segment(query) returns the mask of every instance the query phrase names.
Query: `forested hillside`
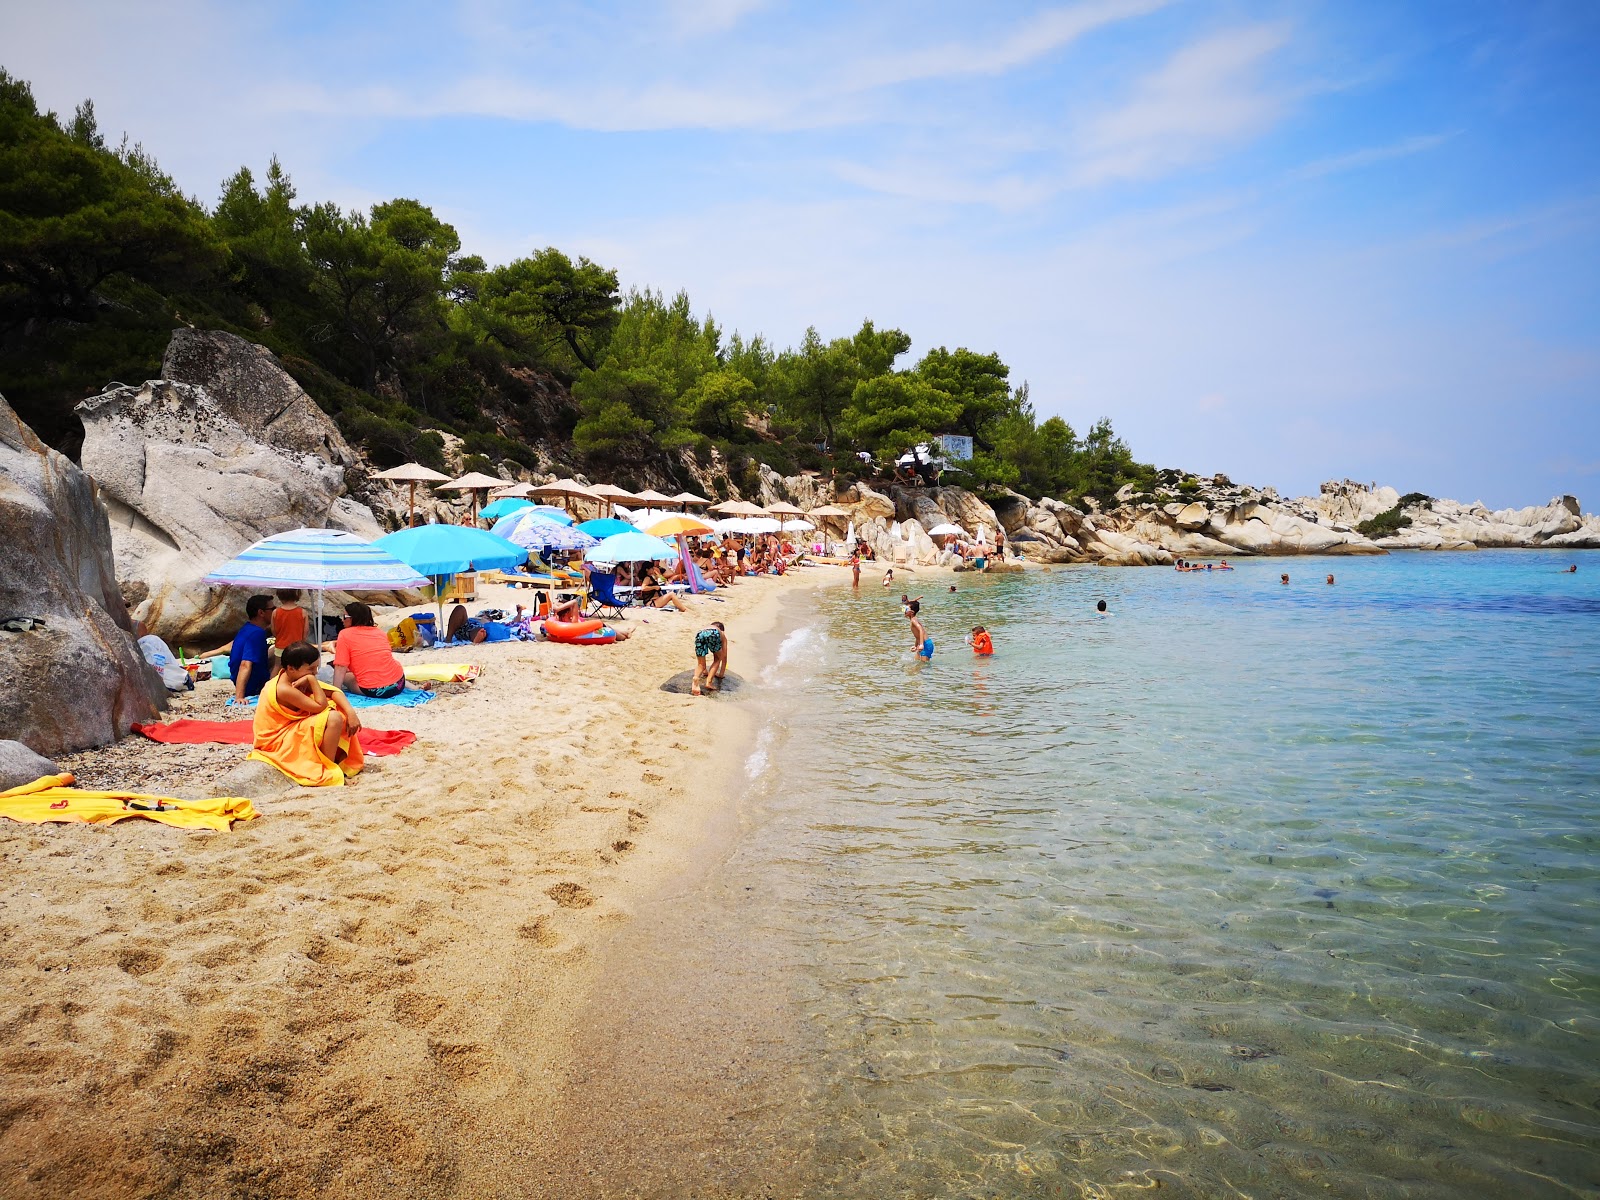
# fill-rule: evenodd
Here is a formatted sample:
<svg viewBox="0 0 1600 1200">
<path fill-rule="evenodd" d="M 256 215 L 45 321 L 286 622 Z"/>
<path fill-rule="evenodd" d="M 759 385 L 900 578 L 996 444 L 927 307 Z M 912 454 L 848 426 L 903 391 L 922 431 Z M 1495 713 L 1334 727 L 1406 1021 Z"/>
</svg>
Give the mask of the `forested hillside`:
<svg viewBox="0 0 1600 1200">
<path fill-rule="evenodd" d="M 911 335 L 865 321 L 853 335 L 826 339 L 810 328 L 799 346 L 779 350 L 762 337 L 727 333 L 708 315 L 696 315 L 685 293 L 620 292 L 616 271 L 552 248 L 495 267 L 463 249 L 455 230 L 418 199 L 394 199 L 361 214 L 303 200 L 276 159 L 259 178 L 246 167 L 224 182 L 213 206 L 186 196 L 137 143 L 109 144 L 86 100 L 69 120 L 39 110 L 28 85 L 0 70 L 0 391 L 43 437 L 72 454 L 81 432 L 71 408 L 111 380 L 134 382 L 157 375 L 170 330 L 181 324 L 225 329 L 266 345 L 377 465 L 440 461 L 443 429 L 462 436 L 471 454 L 533 466 L 535 442 L 573 466 L 624 480 L 646 474 L 684 483 L 683 452 L 721 453 L 734 479 L 748 478 L 762 461 L 787 474 L 800 467 L 859 469 L 858 449 L 885 459 L 939 432 L 968 433 L 977 451 L 962 482 L 1057 496 L 1107 498 L 1125 482 L 1147 487 L 1153 478 L 1102 418 L 1082 437 L 1060 417 L 1037 421 L 1026 389 L 995 354 L 935 346 L 913 360 Z"/>
</svg>

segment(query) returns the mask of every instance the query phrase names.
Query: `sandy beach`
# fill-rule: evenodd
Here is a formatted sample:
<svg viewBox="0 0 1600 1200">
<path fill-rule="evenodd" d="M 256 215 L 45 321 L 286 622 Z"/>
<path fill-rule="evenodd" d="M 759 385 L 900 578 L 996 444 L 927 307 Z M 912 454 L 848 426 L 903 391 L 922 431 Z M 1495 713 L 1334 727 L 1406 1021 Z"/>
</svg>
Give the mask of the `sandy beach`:
<svg viewBox="0 0 1600 1200">
<path fill-rule="evenodd" d="M 659 690 L 665 679 L 689 666 L 692 634 L 707 619 L 727 622 L 734 675 L 759 674 L 758 649 L 789 593 L 849 579 L 845 569 L 818 566 L 780 579 L 749 580 L 686 613 L 630 614 L 631 641 L 603 649 L 520 643 L 426 651 L 420 661 L 480 661 L 484 676 L 415 709 L 381 707 L 363 713 L 372 727 L 413 729 L 419 741 L 398 757 L 376 759 L 348 789 L 287 789 L 256 802 L 262 816 L 227 833 L 186 832 L 135 819 L 107 827 L 0 825 L 0 853 L 9 869 L 0 897 L 5 1048 L 0 1100 L 0 1176 L 7 1196 L 515 1196 L 649 1193 L 608 1170 L 604 1137 L 584 1162 L 567 1153 L 591 1073 L 572 1057 L 604 948 L 628 926 L 636 905 L 724 841 L 753 721 L 735 694 L 702 700 Z M 242 748 L 166 746 L 133 739 L 70 761 L 85 786 L 111 782 L 188 793 L 241 760 Z M 220 716 L 224 684 L 211 683 L 176 715 Z M 508 607 L 519 595 L 487 587 L 479 604 Z M 644 1123 L 675 1119 L 647 1103 Z"/>
</svg>

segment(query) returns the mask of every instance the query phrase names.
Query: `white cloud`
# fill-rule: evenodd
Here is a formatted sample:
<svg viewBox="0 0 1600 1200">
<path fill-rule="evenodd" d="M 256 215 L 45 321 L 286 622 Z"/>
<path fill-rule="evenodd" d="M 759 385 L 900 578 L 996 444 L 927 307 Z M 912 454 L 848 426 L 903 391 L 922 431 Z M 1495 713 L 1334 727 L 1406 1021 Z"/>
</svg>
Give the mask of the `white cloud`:
<svg viewBox="0 0 1600 1200">
<path fill-rule="evenodd" d="M 1407 157 L 1433 149 L 1458 135 L 1454 132 L 1427 135 L 1420 135 L 1382 146 L 1370 147 L 1344 154 L 1320 159 L 1290 172 L 1291 179 L 1313 179 L 1364 168 L 1378 163 Z"/>
<path fill-rule="evenodd" d="M 1257 77 L 1264 62 L 1288 40 L 1288 31 L 1281 25 L 1255 25 L 1213 35 L 1178 52 L 1164 66 L 1138 83 L 1129 102 L 1092 120 L 1084 131 L 1082 160 L 1075 174 L 1079 183 L 1090 184 L 1155 176 L 1213 155 L 1218 149 L 1266 129 L 1283 113 L 1287 100 L 1260 88 Z"/>
</svg>

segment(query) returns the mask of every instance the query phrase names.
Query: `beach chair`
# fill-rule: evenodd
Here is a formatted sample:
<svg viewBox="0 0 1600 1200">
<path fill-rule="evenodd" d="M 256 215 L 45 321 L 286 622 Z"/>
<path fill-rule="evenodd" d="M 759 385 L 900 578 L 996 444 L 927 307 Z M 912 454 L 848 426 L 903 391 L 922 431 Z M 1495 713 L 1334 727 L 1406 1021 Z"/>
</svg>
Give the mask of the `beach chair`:
<svg viewBox="0 0 1600 1200">
<path fill-rule="evenodd" d="M 591 618 L 599 617 L 621 619 L 625 617 L 624 609 L 630 603 L 617 595 L 615 573 L 602 573 L 594 570 L 589 576 L 593 602 L 593 608 L 587 615 Z"/>
</svg>

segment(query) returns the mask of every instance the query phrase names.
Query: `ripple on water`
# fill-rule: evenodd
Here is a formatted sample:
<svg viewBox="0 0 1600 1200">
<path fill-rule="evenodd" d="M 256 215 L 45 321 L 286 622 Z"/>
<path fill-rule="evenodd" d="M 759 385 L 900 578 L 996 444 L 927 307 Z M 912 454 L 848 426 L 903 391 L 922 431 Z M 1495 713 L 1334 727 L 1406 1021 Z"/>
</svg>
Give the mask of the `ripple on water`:
<svg viewBox="0 0 1600 1200">
<path fill-rule="evenodd" d="M 912 672 L 895 601 L 880 595 L 830 596 L 769 689 L 793 736 L 772 748 L 775 774 L 751 868 L 785 884 L 778 922 L 810 954 L 795 988 L 826 1051 L 797 1098 L 794 1119 L 825 1130 L 818 1160 L 823 1194 L 843 1196 L 1108 1196 L 1149 1189 L 1173 1196 L 1521 1197 L 1593 1194 L 1599 1179 L 1600 943 L 1592 934 L 1599 865 L 1600 579 L 1557 575 L 1549 554 L 1488 553 L 1339 562 L 1339 588 L 1279 587 L 1279 563 L 1242 563 L 1232 575 L 1199 579 L 1163 571 L 1077 571 L 973 581 L 924 605 L 941 656 Z M 980 664 L 953 647 L 979 621 L 995 633 L 998 655 Z M 1104 595 L 1114 616 L 1091 614 Z"/>
</svg>

